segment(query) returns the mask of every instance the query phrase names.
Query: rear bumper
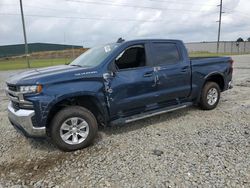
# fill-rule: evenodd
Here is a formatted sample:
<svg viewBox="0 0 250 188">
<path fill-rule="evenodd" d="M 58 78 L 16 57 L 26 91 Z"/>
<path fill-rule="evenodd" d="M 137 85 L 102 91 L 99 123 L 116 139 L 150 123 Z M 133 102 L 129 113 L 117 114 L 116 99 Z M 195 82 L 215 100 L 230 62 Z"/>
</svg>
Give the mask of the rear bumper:
<svg viewBox="0 0 250 188">
<path fill-rule="evenodd" d="M 233 87 L 233 81 L 230 81 L 228 84 L 228 89 L 232 89 Z"/>
<path fill-rule="evenodd" d="M 32 122 L 32 118 L 35 114 L 34 110 L 26 110 L 22 109 L 15 111 L 11 103 L 9 103 L 8 108 L 8 117 L 13 126 L 25 134 L 25 136 L 30 137 L 37 137 L 39 138 L 46 137 L 46 127 L 34 127 Z"/>
</svg>

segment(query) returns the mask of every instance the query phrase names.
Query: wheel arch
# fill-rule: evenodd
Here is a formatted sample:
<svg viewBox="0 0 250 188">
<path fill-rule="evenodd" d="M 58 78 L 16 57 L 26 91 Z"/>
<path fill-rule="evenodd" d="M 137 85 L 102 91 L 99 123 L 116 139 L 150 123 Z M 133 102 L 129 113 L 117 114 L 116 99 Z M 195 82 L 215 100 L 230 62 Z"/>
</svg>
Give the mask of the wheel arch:
<svg viewBox="0 0 250 188">
<path fill-rule="evenodd" d="M 51 106 L 48 113 L 48 117 L 46 123 L 46 127 L 49 127 L 51 122 L 51 121 L 57 112 L 58 112 L 62 109 L 68 106 L 77 105 L 81 106 L 86 108 L 93 113 L 97 120 L 99 124 L 106 125 L 108 120 L 108 111 L 105 104 L 105 101 L 104 101 L 100 99 L 96 96 L 91 94 L 81 94 L 83 95 L 65 96 L 61 97 L 54 103 Z"/>
<path fill-rule="evenodd" d="M 198 104 L 201 96 L 202 91 L 206 83 L 210 81 L 213 82 L 217 83 L 219 86 L 221 91 L 224 91 L 225 89 L 225 82 L 226 84 L 225 78 L 223 74 L 219 72 L 213 72 L 209 74 L 204 77 L 204 81 L 203 82 L 200 86 L 200 90 L 198 91 L 198 95 L 195 101 L 196 104 Z"/>
<path fill-rule="evenodd" d="M 219 86 L 221 91 L 224 91 L 225 89 L 225 79 L 223 74 L 219 72 L 215 72 L 208 74 L 205 78 L 205 80 L 202 87 L 203 88 L 206 83 L 210 81 L 213 82 L 217 83 Z"/>
</svg>

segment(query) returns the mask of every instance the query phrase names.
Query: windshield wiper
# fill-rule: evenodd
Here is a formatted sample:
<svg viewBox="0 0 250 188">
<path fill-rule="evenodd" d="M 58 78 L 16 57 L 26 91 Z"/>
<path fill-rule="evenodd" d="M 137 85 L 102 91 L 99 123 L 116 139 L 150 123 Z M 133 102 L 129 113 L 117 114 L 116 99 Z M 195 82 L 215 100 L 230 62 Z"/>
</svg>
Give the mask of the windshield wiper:
<svg viewBox="0 0 250 188">
<path fill-rule="evenodd" d="M 73 65 L 69 65 L 71 66 L 82 67 L 81 65 L 71 64 Z"/>
</svg>

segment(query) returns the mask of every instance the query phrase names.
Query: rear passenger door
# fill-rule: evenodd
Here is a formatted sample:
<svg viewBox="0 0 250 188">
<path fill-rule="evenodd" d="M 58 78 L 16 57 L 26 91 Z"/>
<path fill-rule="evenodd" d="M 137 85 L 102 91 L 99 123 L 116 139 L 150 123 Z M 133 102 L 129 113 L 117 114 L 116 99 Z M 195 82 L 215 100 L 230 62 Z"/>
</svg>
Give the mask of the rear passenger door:
<svg viewBox="0 0 250 188">
<path fill-rule="evenodd" d="M 157 77 L 158 102 L 174 101 L 188 97 L 191 91 L 191 71 L 190 62 L 185 61 L 181 54 L 181 50 L 176 43 L 168 42 L 151 42 L 151 56 L 155 69 Z"/>
</svg>

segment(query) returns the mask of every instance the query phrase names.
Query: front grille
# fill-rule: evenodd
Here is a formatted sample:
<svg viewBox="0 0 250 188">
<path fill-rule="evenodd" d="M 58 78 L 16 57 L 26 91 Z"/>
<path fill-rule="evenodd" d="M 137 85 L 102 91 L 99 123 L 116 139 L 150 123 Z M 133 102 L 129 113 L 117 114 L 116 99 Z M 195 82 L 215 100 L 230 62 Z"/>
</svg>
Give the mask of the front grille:
<svg viewBox="0 0 250 188">
<path fill-rule="evenodd" d="M 17 96 L 12 94 L 13 93 L 8 93 L 9 96 L 18 100 L 18 97 Z"/>
<path fill-rule="evenodd" d="M 18 92 L 18 86 L 13 85 L 9 84 L 7 84 L 8 89 L 7 92 L 7 93 L 12 104 L 12 108 L 13 107 L 15 111 L 22 109 L 33 109 L 33 104 L 30 102 L 25 100 L 24 96 L 23 95 L 23 94 Z"/>
<path fill-rule="evenodd" d="M 11 91 L 17 92 L 18 91 L 18 87 L 15 85 L 7 84 L 8 89 Z"/>
</svg>

